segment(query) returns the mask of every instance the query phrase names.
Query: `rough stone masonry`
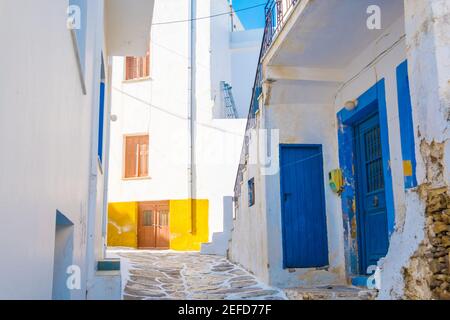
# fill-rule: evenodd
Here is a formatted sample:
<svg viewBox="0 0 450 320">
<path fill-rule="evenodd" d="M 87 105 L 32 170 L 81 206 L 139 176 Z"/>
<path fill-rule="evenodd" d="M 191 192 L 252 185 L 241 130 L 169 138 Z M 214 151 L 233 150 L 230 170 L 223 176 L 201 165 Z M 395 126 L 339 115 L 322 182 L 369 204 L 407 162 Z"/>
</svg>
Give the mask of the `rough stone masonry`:
<svg viewBox="0 0 450 320">
<path fill-rule="evenodd" d="M 405 289 L 404 294 L 406 299 L 435 299 L 450 300 L 450 194 L 447 186 L 439 187 L 433 187 L 429 185 L 423 185 L 417 190 L 426 203 L 426 235 L 425 239 L 416 252 L 411 258 L 409 266 L 403 270 L 405 285 Z M 428 181 L 443 181 L 442 176 L 443 144 L 433 142 L 432 144 L 423 143 L 421 150 L 426 160 L 427 174 Z"/>
</svg>

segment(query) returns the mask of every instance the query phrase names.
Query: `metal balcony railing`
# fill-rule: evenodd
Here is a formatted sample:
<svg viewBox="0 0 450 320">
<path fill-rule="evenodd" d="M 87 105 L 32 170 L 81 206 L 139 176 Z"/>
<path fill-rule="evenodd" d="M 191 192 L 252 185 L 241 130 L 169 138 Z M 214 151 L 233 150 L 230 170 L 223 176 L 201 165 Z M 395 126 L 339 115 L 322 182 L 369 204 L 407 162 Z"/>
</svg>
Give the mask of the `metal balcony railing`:
<svg viewBox="0 0 450 320">
<path fill-rule="evenodd" d="M 243 170 L 247 164 L 248 158 L 250 138 L 249 135 L 250 129 L 255 127 L 256 121 L 256 114 L 259 109 L 259 98 L 262 93 L 262 84 L 263 80 L 262 71 L 262 60 L 265 54 L 272 44 L 275 38 L 278 34 L 295 5 L 299 3 L 302 0 L 269 0 L 266 5 L 265 10 L 265 28 L 261 46 L 253 89 L 248 116 L 244 140 L 239 166 L 235 183 L 235 202 L 241 193 L 240 187 L 243 179 Z"/>
<path fill-rule="evenodd" d="M 267 51 L 273 42 L 281 29 L 284 25 L 288 17 L 295 5 L 299 3 L 302 0 L 269 0 L 265 8 L 265 17 L 266 21 L 265 26 L 265 35 L 263 45 L 263 56 Z"/>
</svg>

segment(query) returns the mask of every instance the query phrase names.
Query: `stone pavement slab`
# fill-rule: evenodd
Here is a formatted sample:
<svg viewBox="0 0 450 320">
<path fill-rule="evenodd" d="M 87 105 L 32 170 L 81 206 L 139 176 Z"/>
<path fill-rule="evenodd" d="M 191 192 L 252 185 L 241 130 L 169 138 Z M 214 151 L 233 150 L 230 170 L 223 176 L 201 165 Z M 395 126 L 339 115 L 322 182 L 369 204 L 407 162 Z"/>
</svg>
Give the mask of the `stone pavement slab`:
<svg viewBox="0 0 450 320">
<path fill-rule="evenodd" d="M 225 257 L 206 255 L 192 252 L 152 251 L 137 251 L 131 250 L 117 253 L 123 262 L 121 266 L 128 266 L 126 282 L 122 297 L 126 300 L 229 300 L 285 300 L 286 296 L 283 291 L 268 286 L 264 284 L 251 274 L 242 268 L 229 262 Z"/>
</svg>

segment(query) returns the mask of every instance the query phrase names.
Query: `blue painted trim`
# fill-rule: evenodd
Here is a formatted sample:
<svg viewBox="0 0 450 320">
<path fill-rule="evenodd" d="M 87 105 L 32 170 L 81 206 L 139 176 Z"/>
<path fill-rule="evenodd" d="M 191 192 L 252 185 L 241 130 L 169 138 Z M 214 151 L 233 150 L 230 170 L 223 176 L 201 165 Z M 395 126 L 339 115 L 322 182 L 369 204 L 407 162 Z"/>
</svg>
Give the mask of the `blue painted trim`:
<svg viewBox="0 0 450 320">
<path fill-rule="evenodd" d="M 389 132 L 388 125 L 388 119 L 385 95 L 385 84 L 383 79 L 377 84 L 378 90 L 378 102 L 379 110 L 380 126 L 382 146 L 382 150 L 384 165 L 385 190 L 386 194 L 386 202 L 389 237 L 394 231 L 395 227 L 395 211 L 394 198 L 392 178 L 392 174 L 390 160 Z"/>
<path fill-rule="evenodd" d="M 344 179 L 344 190 L 341 198 L 344 223 L 344 238 L 346 245 L 346 256 L 348 260 L 348 271 L 353 274 L 359 274 L 358 259 L 358 242 L 357 237 L 353 236 L 358 233 L 351 228 L 356 224 L 352 222 L 356 219 L 356 213 L 354 209 L 354 204 L 356 195 L 354 169 L 354 138 L 353 125 L 354 125 L 374 113 L 378 111 L 380 123 L 380 131 L 381 137 L 386 198 L 387 218 L 389 236 L 393 233 L 395 226 L 395 211 L 391 169 L 390 164 L 389 131 L 388 133 L 388 120 L 385 95 L 385 80 L 382 79 L 364 93 L 358 99 L 358 106 L 354 110 L 349 111 L 344 108 L 337 113 L 338 123 L 339 159 Z"/>
<path fill-rule="evenodd" d="M 367 282 L 369 278 L 368 276 L 356 276 L 351 278 L 351 284 L 354 286 L 360 287 L 367 288 Z"/>
<path fill-rule="evenodd" d="M 280 144 L 280 151 L 282 147 L 283 148 L 316 148 L 320 148 L 322 152 L 322 145 L 320 144 Z"/>
<path fill-rule="evenodd" d="M 104 115 L 105 95 L 105 83 L 101 81 L 100 88 L 100 97 L 99 108 L 99 112 L 98 143 L 98 157 L 101 163 L 102 161 L 103 163 L 103 150 L 104 130 Z"/>
<path fill-rule="evenodd" d="M 284 222 L 285 218 L 284 216 L 283 197 L 284 192 L 283 183 L 283 177 L 281 168 L 283 161 L 283 154 L 282 149 L 285 148 L 289 147 L 290 145 L 283 144 L 279 144 L 279 165 L 280 187 L 280 203 L 281 215 L 282 243 L 282 252 L 283 256 L 282 260 L 283 269 L 286 269 L 287 264 L 285 259 L 286 255 L 286 245 L 285 247 L 286 239 L 286 230 Z"/>
<path fill-rule="evenodd" d="M 412 168 L 412 176 L 404 176 L 404 186 L 406 190 L 417 186 L 416 167 L 417 166 L 415 154 L 415 143 L 412 111 L 412 107 L 408 75 L 408 65 L 406 60 L 397 67 L 397 81 L 398 103 L 398 107 L 400 126 L 400 131 L 402 155 L 403 161 L 410 161 Z"/>
</svg>

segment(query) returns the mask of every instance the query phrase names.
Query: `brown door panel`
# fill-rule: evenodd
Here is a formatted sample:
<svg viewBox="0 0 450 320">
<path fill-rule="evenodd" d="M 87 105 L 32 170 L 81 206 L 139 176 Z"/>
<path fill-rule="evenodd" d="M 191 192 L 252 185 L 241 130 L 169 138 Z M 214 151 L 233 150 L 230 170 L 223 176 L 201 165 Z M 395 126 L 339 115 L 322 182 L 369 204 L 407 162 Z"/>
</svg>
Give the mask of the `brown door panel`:
<svg viewBox="0 0 450 320">
<path fill-rule="evenodd" d="M 147 202 L 139 203 L 138 228 L 138 247 L 144 249 L 170 249 L 169 209 L 169 205 L 168 201 L 160 201 L 158 202 Z"/>
<path fill-rule="evenodd" d="M 158 206 L 157 210 L 158 224 L 157 228 L 156 245 L 159 248 L 169 248 L 170 246 L 170 242 L 169 219 L 169 211 L 167 206 Z"/>
</svg>

